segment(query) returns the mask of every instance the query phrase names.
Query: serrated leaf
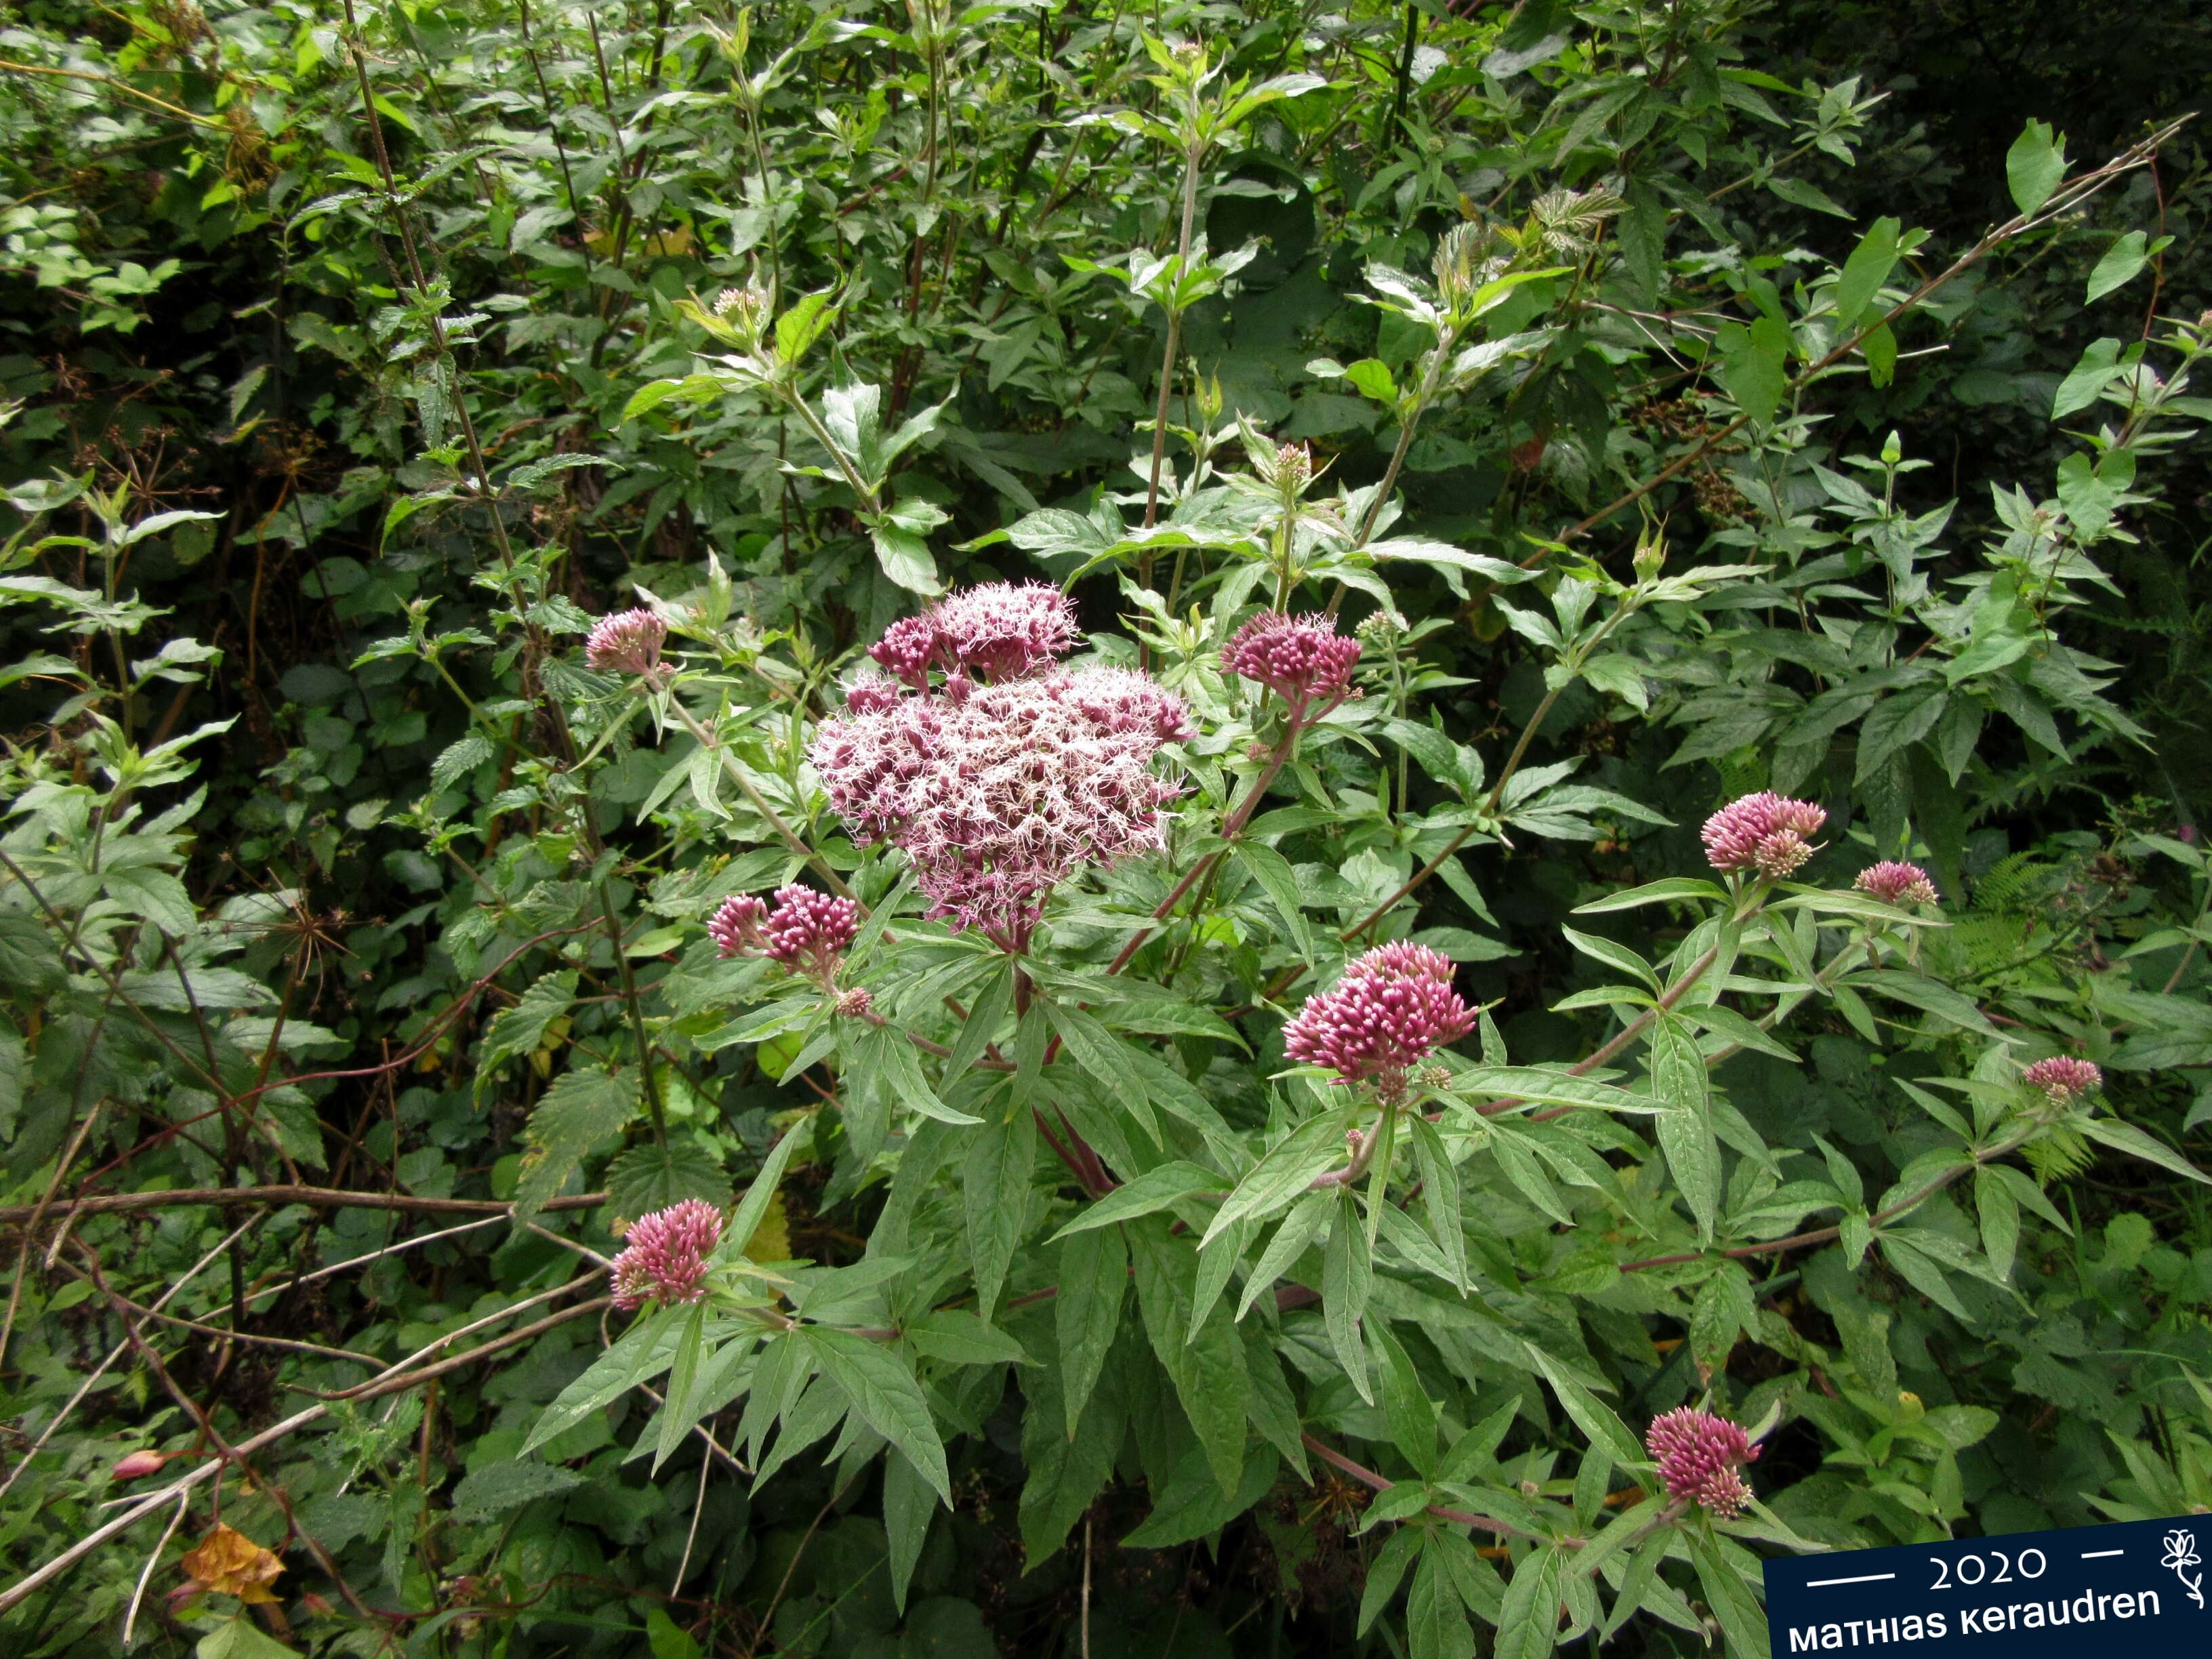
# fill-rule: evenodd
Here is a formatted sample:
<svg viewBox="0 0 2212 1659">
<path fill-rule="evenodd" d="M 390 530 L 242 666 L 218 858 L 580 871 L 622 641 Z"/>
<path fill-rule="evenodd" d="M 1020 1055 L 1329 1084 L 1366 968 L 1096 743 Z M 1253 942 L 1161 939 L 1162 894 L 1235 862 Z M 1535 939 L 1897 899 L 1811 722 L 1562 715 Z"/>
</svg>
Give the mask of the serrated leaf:
<svg viewBox="0 0 2212 1659">
<path fill-rule="evenodd" d="M 1128 1253 L 1121 1231 L 1111 1228 L 1071 1237 L 1061 1248 L 1059 1291 L 1054 1301 L 1060 1365 L 1060 1385 L 1069 1438 L 1073 1438 L 1120 1325 L 1128 1279 Z"/>
<path fill-rule="evenodd" d="M 452 1518 L 458 1523 L 477 1524 L 492 1521 L 529 1503 L 564 1494 L 584 1484 L 585 1477 L 567 1468 L 532 1462 L 507 1460 L 491 1463 L 468 1474 L 454 1490 Z"/>
<path fill-rule="evenodd" d="M 489 1024 L 477 1057 L 475 1094 L 479 1102 L 494 1080 L 496 1068 L 507 1059 L 534 1054 L 543 1043 L 548 1027 L 570 1008 L 580 978 L 574 971 L 560 971 L 541 975 L 512 1006 L 501 1011 Z"/>
<path fill-rule="evenodd" d="M 631 1221 L 693 1197 L 712 1204 L 718 1210 L 727 1210 L 732 1197 L 732 1188 L 718 1159 L 698 1142 L 686 1139 L 661 1144 L 648 1142 L 626 1149 L 608 1163 L 604 1182 L 608 1209 L 613 1216 Z"/>
<path fill-rule="evenodd" d="M 1697 1219 L 1701 1243 L 1711 1243 L 1719 1214 L 1723 1189 L 1723 1160 L 1713 1126 L 1708 1072 L 1692 1036 L 1680 1020 L 1663 1014 L 1655 1023 L 1650 1036 L 1650 1065 L 1653 1095 L 1665 1107 L 1654 1121 L 1657 1136 L 1673 1176 Z"/>
<path fill-rule="evenodd" d="M 517 1221 L 530 1219 L 579 1172 L 585 1158 L 615 1136 L 638 1111 L 637 1086 L 624 1077 L 598 1069 L 574 1069 L 556 1079 L 541 1098 L 524 1133 L 525 1147 L 514 1200 Z"/>
<path fill-rule="evenodd" d="M 1156 1168 L 1121 1186 L 1089 1207 L 1053 1237 L 1057 1240 L 1089 1230 L 1103 1227 L 1165 1208 L 1179 1199 L 1200 1191 L 1225 1191 L 1226 1184 L 1218 1176 L 1195 1164 L 1178 1160 Z"/>
<path fill-rule="evenodd" d="M 951 1505 L 949 1477 L 940 1438 L 920 1386 L 904 1367 L 881 1346 L 848 1331 L 817 1328 L 812 1333 L 823 1371 L 847 1397 L 856 1414 L 902 1454 L 945 1505 Z"/>
</svg>

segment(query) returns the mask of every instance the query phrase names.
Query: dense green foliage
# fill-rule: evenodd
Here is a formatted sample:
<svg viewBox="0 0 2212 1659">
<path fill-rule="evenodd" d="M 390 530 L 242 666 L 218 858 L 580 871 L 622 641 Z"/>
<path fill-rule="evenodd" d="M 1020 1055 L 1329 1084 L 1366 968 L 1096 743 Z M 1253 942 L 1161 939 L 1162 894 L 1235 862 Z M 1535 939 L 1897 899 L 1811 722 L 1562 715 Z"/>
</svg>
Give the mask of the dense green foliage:
<svg viewBox="0 0 2212 1659">
<path fill-rule="evenodd" d="M 1067 6 L 1047 0 L 766 9 L 47 3 L 0 29 L 0 470 L 11 513 L 0 556 L 0 1646 L 11 1654 L 372 1655 L 1492 1654 L 1765 1652 L 1761 1556 L 2212 1509 L 2212 1105 L 2206 420 L 2212 167 L 2185 103 L 2206 39 L 2178 6 L 2154 75 L 2026 5 L 1999 21 L 1843 3 Z M 1143 670 L 1183 702 L 1162 848 L 1073 869 L 1012 935 L 933 918 L 910 858 L 833 811 L 817 757 L 872 643 L 949 590 L 1035 578 L 1071 596 L 1087 669 Z M 1407 1078 L 1352 1085 L 1285 1054 L 1285 1024 L 1382 939 L 1440 951 L 1480 1022 Z M 1360 644 L 1354 697 L 1305 710 L 1224 668 L 1237 630 L 1264 610 L 1325 613 Z M 605 1275 L 631 1222 L 690 1197 L 730 1218 L 707 1301 L 617 1309 Z M 718 906 L 796 882 L 865 906 L 841 964 L 811 978 L 709 938 Z M 1706 1407 L 1760 1438 L 1741 1514 L 1669 1493 L 1643 1435 L 1680 1406 Z M 1809 863 L 1712 880 L 1698 826 L 1732 798 L 1771 789 L 1826 809 Z M 585 660 L 594 620 L 639 606 L 671 629 L 659 664 Z M 1880 902 L 1853 878 L 1890 859 L 1926 866 L 1941 905 Z M 2103 1069 L 2087 1094 L 2032 1087 L 2025 1067 L 2063 1054 Z"/>
</svg>

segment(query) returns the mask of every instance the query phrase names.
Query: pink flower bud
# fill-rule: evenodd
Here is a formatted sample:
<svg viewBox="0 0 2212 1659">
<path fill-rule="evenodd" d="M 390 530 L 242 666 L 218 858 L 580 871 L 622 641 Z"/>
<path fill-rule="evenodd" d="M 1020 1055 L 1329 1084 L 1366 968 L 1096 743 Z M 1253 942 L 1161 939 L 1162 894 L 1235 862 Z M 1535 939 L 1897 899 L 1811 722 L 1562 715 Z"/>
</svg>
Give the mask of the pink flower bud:
<svg viewBox="0 0 2212 1659">
<path fill-rule="evenodd" d="M 775 908 L 761 927 L 764 953 L 790 969 L 817 973 L 828 973 L 858 933 L 860 909 L 854 901 L 830 896 L 797 883 L 781 888 L 775 896 Z"/>
<path fill-rule="evenodd" d="M 766 950 L 760 929 L 768 910 L 763 900 L 752 895 L 740 895 L 726 899 L 707 926 L 722 958 Z"/>
<path fill-rule="evenodd" d="M 635 609 L 603 617 L 592 628 L 586 640 L 586 659 L 588 667 L 601 672 L 635 675 L 650 674 L 659 665 L 660 652 L 666 635 L 666 625 L 650 610 Z"/>
<path fill-rule="evenodd" d="M 113 1479 L 119 1481 L 132 1481 L 159 1473 L 173 1454 L 148 1448 L 143 1448 L 125 1455 L 113 1465 L 111 1472 Z"/>
<path fill-rule="evenodd" d="M 1671 1497 L 1692 1501 L 1723 1518 L 1736 1516 L 1753 1493 L 1738 1470 L 1759 1456 L 1741 1428 L 1706 1411 L 1685 1407 L 1666 1413 L 1650 1423 L 1645 1444 Z"/>
<path fill-rule="evenodd" d="M 1225 671 L 1272 690 L 1301 715 L 1316 703 L 1322 713 L 1345 698 L 1361 648 L 1358 640 L 1336 633 L 1330 618 L 1319 615 L 1295 617 L 1269 611 L 1249 620 L 1232 638 L 1222 658 Z"/>
<path fill-rule="evenodd" d="M 1398 940 L 1370 950 L 1352 963 L 1334 987 L 1311 998 L 1285 1030 L 1285 1051 L 1292 1060 L 1334 1070 L 1346 1083 L 1375 1078 L 1384 1099 L 1403 1098 L 1409 1068 L 1436 1049 L 1467 1034 L 1475 1017 L 1453 988 L 1453 967 L 1449 958 L 1426 946 Z"/>
<path fill-rule="evenodd" d="M 612 1261 L 613 1300 L 617 1308 L 632 1311 L 649 1299 L 665 1305 L 695 1303 L 704 1297 L 707 1259 L 720 1240 L 725 1219 L 716 1207 L 695 1197 L 639 1218 L 629 1229 L 623 1250 Z"/>
<path fill-rule="evenodd" d="M 1939 896 L 1927 872 L 1915 864 L 1891 860 L 1881 862 L 1861 872 L 1854 884 L 1856 889 L 1892 905 L 1937 903 Z"/>
<path fill-rule="evenodd" d="M 1766 881 L 1779 880 L 1800 868 L 1814 850 L 1808 839 L 1819 832 L 1826 822 L 1826 811 L 1817 805 L 1765 791 L 1737 799 L 1710 817 L 1701 833 L 1713 869 L 1726 874 L 1748 870 Z"/>
<path fill-rule="evenodd" d="M 2036 1061 L 2024 1069 L 2021 1079 L 2028 1086 L 2042 1091 L 2053 1103 L 2065 1105 L 2102 1086 L 2102 1073 L 2095 1064 L 2074 1056 L 2058 1055 Z"/>
</svg>

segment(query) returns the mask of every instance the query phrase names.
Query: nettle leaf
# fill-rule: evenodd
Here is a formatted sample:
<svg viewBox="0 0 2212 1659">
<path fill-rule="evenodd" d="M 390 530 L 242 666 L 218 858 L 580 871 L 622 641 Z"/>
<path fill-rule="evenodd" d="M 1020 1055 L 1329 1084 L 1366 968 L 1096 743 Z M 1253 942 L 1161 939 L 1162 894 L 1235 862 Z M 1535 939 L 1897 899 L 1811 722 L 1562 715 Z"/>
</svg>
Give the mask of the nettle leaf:
<svg viewBox="0 0 2212 1659">
<path fill-rule="evenodd" d="M 731 1185 L 716 1156 L 695 1140 L 672 1140 L 665 1145 L 647 1142 L 625 1150 L 609 1162 L 605 1177 L 608 1208 L 614 1216 L 632 1220 L 689 1199 L 697 1198 L 726 1210 L 733 1197 Z"/>
<path fill-rule="evenodd" d="M 639 1112 L 640 1100 L 635 1077 L 597 1069 L 574 1069 L 558 1078 L 542 1097 L 526 1128 L 520 1170 L 514 1197 L 517 1221 L 532 1218 L 579 1173 L 585 1159 L 611 1139 Z"/>
<path fill-rule="evenodd" d="M 513 1006 L 501 1011 L 489 1024 L 477 1057 L 475 1094 L 479 1101 L 493 1082 L 497 1067 L 507 1059 L 534 1054 L 544 1042 L 549 1027 L 568 1011 L 580 981 L 578 973 L 561 970 L 539 977 Z"/>
</svg>

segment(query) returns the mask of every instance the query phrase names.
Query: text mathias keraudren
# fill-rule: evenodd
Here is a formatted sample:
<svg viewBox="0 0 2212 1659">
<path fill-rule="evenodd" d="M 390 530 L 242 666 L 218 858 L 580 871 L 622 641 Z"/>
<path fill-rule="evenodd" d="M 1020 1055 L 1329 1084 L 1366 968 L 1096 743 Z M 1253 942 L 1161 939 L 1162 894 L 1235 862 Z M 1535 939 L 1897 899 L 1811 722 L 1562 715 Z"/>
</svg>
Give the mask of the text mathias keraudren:
<svg viewBox="0 0 2212 1659">
<path fill-rule="evenodd" d="M 2072 1625 L 2087 1625 L 2158 1616 L 2162 1610 L 2158 1590 L 2145 1589 L 2131 1593 L 2083 1592 L 2075 1596 L 1996 1603 L 1982 1607 L 1830 1621 L 1791 1626 L 1788 1632 L 1788 1652 L 1800 1653 L 1973 1635 L 1995 1635 Z"/>
</svg>

